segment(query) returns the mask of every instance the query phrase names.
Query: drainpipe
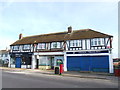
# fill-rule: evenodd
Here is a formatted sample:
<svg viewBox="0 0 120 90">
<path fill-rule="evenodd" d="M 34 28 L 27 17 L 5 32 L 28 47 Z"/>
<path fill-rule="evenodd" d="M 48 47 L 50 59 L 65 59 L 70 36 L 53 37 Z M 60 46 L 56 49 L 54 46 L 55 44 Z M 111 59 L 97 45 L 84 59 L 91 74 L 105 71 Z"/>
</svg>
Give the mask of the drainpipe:
<svg viewBox="0 0 120 90">
<path fill-rule="evenodd" d="M 110 48 L 112 48 L 112 37 L 108 38 L 110 39 Z"/>
<path fill-rule="evenodd" d="M 64 64 L 63 62 L 64 67 L 64 71 L 67 71 L 67 58 L 66 51 L 64 51 Z"/>
</svg>

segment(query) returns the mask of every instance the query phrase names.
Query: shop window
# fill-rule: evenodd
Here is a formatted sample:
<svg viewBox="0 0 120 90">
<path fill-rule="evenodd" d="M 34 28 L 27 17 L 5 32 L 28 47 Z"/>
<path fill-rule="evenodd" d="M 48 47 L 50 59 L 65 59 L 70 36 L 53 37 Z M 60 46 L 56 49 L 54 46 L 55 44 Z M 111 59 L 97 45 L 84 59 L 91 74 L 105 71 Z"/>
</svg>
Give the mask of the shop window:
<svg viewBox="0 0 120 90">
<path fill-rule="evenodd" d="M 13 64 L 15 64 L 15 57 L 11 57 L 10 63 Z"/>
<path fill-rule="evenodd" d="M 26 56 L 22 57 L 22 65 L 31 65 L 31 57 L 24 57 Z"/>
<path fill-rule="evenodd" d="M 39 65 L 42 66 L 46 66 L 47 64 L 46 60 L 44 59 L 40 59 L 39 61 Z"/>
</svg>

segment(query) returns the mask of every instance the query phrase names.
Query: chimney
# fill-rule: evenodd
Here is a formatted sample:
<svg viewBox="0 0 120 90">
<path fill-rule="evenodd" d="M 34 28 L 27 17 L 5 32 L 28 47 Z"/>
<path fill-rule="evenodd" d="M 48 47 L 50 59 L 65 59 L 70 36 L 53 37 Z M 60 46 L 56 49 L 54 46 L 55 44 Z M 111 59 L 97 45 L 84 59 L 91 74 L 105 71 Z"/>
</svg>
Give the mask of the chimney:
<svg viewBox="0 0 120 90">
<path fill-rule="evenodd" d="M 22 33 L 20 33 L 19 36 L 19 40 L 22 39 Z"/>
<path fill-rule="evenodd" d="M 72 26 L 68 27 L 68 33 L 71 33 L 72 31 L 72 27 L 70 27 Z"/>
</svg>

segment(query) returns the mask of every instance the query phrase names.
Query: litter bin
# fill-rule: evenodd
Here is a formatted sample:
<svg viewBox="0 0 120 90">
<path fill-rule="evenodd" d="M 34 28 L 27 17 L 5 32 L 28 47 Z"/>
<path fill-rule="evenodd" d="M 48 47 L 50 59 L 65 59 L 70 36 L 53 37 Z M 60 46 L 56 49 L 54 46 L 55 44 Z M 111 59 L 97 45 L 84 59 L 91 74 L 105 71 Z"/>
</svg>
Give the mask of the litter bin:
<svg viewBox="0 0 120 90">
<path fill-rule="evenodd" d="M 55 67 L 55 74 L 59 74 L 59 67 Z"/>
</svg>

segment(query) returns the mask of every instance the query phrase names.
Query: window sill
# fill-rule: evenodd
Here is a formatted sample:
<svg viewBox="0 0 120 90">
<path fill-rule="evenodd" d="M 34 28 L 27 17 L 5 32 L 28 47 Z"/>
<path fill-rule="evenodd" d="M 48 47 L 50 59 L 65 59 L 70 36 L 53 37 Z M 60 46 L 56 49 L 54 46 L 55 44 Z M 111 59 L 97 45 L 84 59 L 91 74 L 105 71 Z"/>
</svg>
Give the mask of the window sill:
<svg viewBox="0 0 120 90">
<path fill-rule="evenodd" d="M 107 47 L 104 45 L 93 45 L 90 47 Z"/>
<path fill-rule="evenodd" d="M 72 48 L 83 48 L 81 47 L 69 47 Z"/>
</svg>

